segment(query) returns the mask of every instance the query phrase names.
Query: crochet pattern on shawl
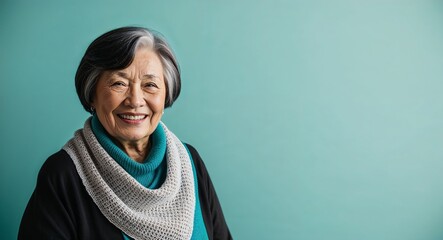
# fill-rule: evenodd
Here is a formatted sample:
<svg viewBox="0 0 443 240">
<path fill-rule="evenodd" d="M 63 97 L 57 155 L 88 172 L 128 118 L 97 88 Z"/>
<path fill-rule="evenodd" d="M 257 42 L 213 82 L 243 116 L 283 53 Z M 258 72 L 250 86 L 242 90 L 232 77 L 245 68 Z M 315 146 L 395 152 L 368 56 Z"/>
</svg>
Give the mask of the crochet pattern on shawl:
<svg viewBox="0 0 443 240">
<path fill-rule="evenodd" d="M 102 147 L 91 130 L 90 119 L 85 122 L 83 129 L 77 130 L 74 136 L 63 148 L 72 159 L 87 191 L 104 216 L 113 224 L 135 240 L 150 239 L 190 239 L 192 234 L 194 218 L 195 200 L 193 172 L 189 156 L 183 144 L 164 124 L 160 123 L 166 135 L 167 145 L 166 159 L 167 163 L 167 173 L 165 181 L 159 189 L 149 189 L 141 185 L 118 164 Z"/>
</svg>

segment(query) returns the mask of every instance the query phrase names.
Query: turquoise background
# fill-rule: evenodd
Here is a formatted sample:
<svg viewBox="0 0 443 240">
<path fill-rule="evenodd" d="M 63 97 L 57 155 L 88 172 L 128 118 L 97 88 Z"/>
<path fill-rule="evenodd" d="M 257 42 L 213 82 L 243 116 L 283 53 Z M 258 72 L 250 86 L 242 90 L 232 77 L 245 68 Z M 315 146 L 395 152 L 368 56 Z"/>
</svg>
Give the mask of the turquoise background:
<svg viewBox="0 0 443 240">
<path fill-rule="evenodd" d="M 183 140 L 194 145 L 203 156 L 215 185 L 232 233 L 236 239 L 369 240 L 443 240 L 443 3 L 437 0 L 371 1 L 289 1 L 278 0 L 256 1 L 206 1 L 200 0 L 178 1 L 11 1 L 0 2 L 0 60 L 1 84 L 0 151 L 1 239 L 15 239 L 22 213 L 33 190 L 39 168 L 47 157 L 61 148 L 89 116 L 82 109 L 74 89 L 74 74 L 84 51 L 90 42 L 104 32 L 120 26 L 133 25 L 149 27 L 162 32 L 172 45 L 181 65 L 183 81 L 182 94 L 174 106 L 165 112 L 164 122 Z"/>
</svg>

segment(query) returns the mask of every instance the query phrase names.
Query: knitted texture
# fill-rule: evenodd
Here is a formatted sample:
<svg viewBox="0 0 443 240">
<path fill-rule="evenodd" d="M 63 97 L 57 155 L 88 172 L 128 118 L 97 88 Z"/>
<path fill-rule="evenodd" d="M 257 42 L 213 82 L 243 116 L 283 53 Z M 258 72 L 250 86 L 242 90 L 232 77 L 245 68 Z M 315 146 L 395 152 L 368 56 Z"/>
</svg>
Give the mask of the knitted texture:
<svg viewBox="0 0 443 240">
<path fill-rule="evenodd" d="M 190 239 L 193 229 L 195 205 L 195 190 L 192 167 L 186 149 L 180 141 L 164 124 L 160 123 L 166 135 L 167 150 L 166 154 L 167 170 L 165 182 L 157 189 L 149 189 L 143 186 L 132 177 L 103 149 L 93 133 L 88 119 L 85 123 L 84 128 L 77 131 L 74 136 L 63 148 L 73 160 L 79 175 L 88 193 L 105 217 L 113 224 L 134 239 Z"/>
<path fill-rule="evenodd" d="M 156 189 L 161 186 L 166 176 L 166 171 L 167 167 L 164 158 L 166 151 L 166 136 L 160 123 L 154 132 L 148 137 L 151 145 L 148 155 L 143 163 L 136 162 L 132 159 L 120 148 L 115 144 L 107 134 L 105 129 L 104 129 L 95 113 L 91 119 L 91 128 L 95 136 L 100 144 L 109 155 L 133 177 L 141 184 L 146 187 L 152 189 Z"/>
</svg>

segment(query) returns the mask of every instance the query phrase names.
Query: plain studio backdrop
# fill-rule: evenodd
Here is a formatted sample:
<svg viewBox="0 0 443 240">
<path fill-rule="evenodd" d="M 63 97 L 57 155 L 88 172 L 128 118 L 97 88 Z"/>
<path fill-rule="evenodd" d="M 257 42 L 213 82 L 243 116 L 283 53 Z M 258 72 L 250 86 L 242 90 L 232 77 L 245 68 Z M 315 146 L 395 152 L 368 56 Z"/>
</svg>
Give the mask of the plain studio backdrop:
<svg viewBox="0 0 443 240">
<path fill-rule="evenodd" d="M 1 140 L 0 184 L 1 188 L 0 213 L 2 239 L 16 239 L 20 220 L 27 202 L 35 186 L 38 170 L 49 155 L 59 150 L 88 117 L 78 101 L 74 86 L 74 75 L 79 62 L 89 43 L 104 32 L 117 27 L 132 25 L 148 27 L 160 31 L 172 45 L 181 65 L 183 86 L 181 96 L 171 109 L 167 109 L 163 120 L 183 141 L 191 143 L 200 151 L 214 182 L 232 234 L 237 239 L 364 240 L 443 240 L 443 2 L 430 0 L 336 1 L 229 0 L 219 1 L 190 0 L 186 1 L 4 1 L 0 3 Z"/>
</svg>

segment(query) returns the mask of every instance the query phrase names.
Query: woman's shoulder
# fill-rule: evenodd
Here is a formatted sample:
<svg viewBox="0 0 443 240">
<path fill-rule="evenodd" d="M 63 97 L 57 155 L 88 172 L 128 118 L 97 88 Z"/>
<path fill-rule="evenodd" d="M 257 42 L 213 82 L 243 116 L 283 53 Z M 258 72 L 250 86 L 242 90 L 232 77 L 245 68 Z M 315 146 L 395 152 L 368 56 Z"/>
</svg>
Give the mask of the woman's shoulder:
<svg viewBox="0 0 443 240">
<path fill-rule="evenodd" d="M 197 150 L 196 151 L 195 147 L 188 143 L 184 143 L 186 142 L 182 143 L 184 144 L 191 154 L 192 156 L 197 155 L 195 156 L 199 156 L 199 154 Z"/>
<path fill-rule="evenodd" d="M 202 158 L 199 153 L 194 146 L 191 145 L 187 143 L 184 143 L 187 148 L 188 149 L 195 168 L 196 173 L 199 180 L 199 185 L 203 185 L 201 187 L 207 188 L 210 181 L 211 181 L 209 175 L 208 171 Z"/>
<path fill-rule="evenodd" d="M 75 166 L 73 162 L 67 152 L 63 150 L 59 150 L 59 151 L 51 155 L 47 159 L 43 164 L 39 172 L 38 176 L 39 180 L 60 180 L 70 178 L 78 178 Z"/>
<path fill-rule="evenodd" d="M 70 157 L 66 151 L 62 149 L 48 157 L 47 159 L 42 166 L 42 170 L 44 170 L 50 172 L 54 172 L 64 171 L 67 169 L 75 168 L 75 167 Z"/>
<path fill-rule="evenodd" d="M 196 149 L 195 147 L 188 143 L 184 143 L 188 150 L 191 155 L 191 157 L 194 163 L 195 168 L 196 166 L 197 171 L 199 171 L 204 170 L 202 171 L 206 172 L 206 167 L 199 153 Z"/>
</svg>

